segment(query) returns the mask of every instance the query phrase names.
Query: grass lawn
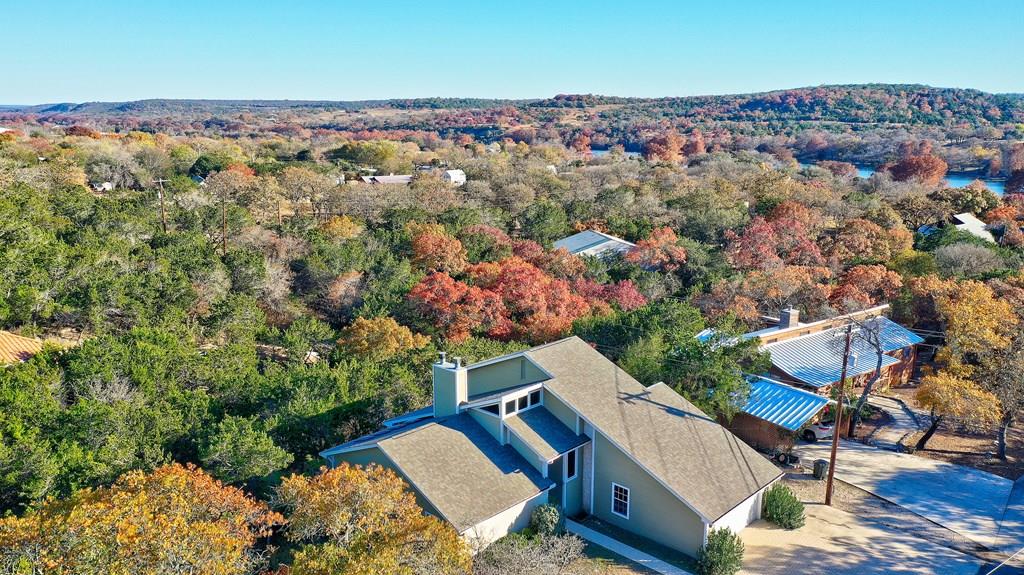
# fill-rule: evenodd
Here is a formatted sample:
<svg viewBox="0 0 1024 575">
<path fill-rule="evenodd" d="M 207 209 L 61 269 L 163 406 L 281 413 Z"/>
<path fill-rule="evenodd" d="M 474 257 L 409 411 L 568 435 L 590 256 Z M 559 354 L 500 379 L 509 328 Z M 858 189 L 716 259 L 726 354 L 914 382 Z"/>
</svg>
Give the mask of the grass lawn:
<svg viewBox="0 0 1024 575">
<path fill-rule="evenodd" d="M 696 572 L 696 564 L 693 558 L 683 553 L 619 528 L 591 516 L 584 519 L 579 523 L 615 539 L 622 543 L 676 566 L 692 572 Z M 651 572 L 645 569 L 639 572 Z"/>
<path fill-rule="evenodd" d="M 580 575 L 657 575 L 656 572 L 633 562 L 603 547 L 587 542 L 585 552 L 587 558 L 578 565 Z"/>
</svg>

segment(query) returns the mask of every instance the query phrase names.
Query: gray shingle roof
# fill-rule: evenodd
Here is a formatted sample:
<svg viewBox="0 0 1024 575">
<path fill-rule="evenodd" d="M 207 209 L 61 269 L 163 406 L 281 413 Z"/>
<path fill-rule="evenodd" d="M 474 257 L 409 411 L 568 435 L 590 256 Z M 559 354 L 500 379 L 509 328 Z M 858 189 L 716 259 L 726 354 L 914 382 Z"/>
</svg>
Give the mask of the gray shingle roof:
<svg viewBox="0 0 1024 575">
<path fill-rule="evenodd" d="M 577 434 L 567 427 L 546 409 L 542 407 L 535 407 L 505 418 L 505 424 L 532 450 L 545 460 L 549 461 L 567 452 L 588 442 L 589 438 Z"/>
<path fill-rule="evenodd" d="M 775 466 L 677 393 L 664 385 L 645 387 L 579 338 L 574 337 L 526 351 L 527 356 L 555 376 L 545 383 L 545 389 L 566 403 L 688 505 L 709 521 L 716 520 L 781 475 Z"/>
<path fill-rule="evenodd" d="M 764 345 L 763 349 L 770 353 L 772 364 L 797 380 L 813 387 L 822 387 L 838 382 L 841 376 L 844 342 L 842 326 L 824 331 Z M 883 351 L 889 352 L 920 343 L 923 339 L 896 323 L 883 316 L 865 322 L 868 326 L 877 325 L 880 329 L 879 335 Z M 877 352 L 863 337 L 854 337 L 851 343 L 851 361 L 848 367 L 848 377 L 854 377 L 873 372 L 876 366 Z M 898 359 L 884 355 L 882 368 L 898 363 Z"/>
<path fill-rule="evenodd" d="M 536 495 L 554 484 L 544 478 L 510 446 L 502 446 L 469 415 L 463 414 L 414 426 L 410 432 L 390 435 L 378 441 L 377 445 L 445 519 L 461 532 L 501 512 Z"/>
</svg>

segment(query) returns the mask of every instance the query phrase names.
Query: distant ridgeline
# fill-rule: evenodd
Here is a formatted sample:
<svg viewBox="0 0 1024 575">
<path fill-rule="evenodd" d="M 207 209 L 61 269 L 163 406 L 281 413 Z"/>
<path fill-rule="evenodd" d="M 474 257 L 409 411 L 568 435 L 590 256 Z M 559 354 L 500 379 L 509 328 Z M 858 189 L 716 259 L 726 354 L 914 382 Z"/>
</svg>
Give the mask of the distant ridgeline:
<svg viewBox="0 0 1024 575">
<path fill-rule="evenodd" d="M 1024 94 L 993 94 L 970 89 L 938 88 L 920 85 L 865 84 L 811 87 L 751 94 L 656 98 L 631 98 L 594 95 L 559 95 L 548 99 L 514 100 L 467 98 L 429 98 L 347 101 L 283 100 L 183 100 L 157 99 L 128 102 L 63 103 L 25 106 L 0 106 L 0 122 L 29 122 L 65 126 L 80 123 L 106 131 L 138 130 L 196 134 L 245 135 L 263 131 L 288 135 L 296 130 L 325 130 L 399 139 L 434 134 L 443 138 L 470 136 L 476 141 L 491 142 L 507 137 L 520 141 L 560 138 L 568 145 L 584 134 L 595 150 L 618 144 L 637 152 L 653 133 L 673 128 L 684 134 L 698 128 L 705 131 L 758 137 L 779 135 L 792 136 L 807 129 L 831 132 L 944 129 L 949 139 L 963 139 L 949 131 L 993 128 L 1005 132 L 1024 129 Z M 995 132 L 973 136 L 988 140 L 1003 139 L 1003 135 Z"/>
</svg>

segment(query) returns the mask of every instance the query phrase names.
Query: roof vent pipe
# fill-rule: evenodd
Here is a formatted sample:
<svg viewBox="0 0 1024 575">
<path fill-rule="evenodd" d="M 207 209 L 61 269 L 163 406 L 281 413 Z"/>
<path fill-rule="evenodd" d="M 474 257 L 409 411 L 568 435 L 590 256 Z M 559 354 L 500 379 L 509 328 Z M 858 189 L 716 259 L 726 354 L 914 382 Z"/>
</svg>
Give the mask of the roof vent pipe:
<svg viewBox="0 0 1024 575">
<path fill-rule="evenodd" d="M 457 369 L 462 367 L 462 358 L 460 357 L 454 357 L 453 360 L 454 364 Z"/>
<path fill-rule="evenodd" d="M 442 364 L 446 364 L 447 362 L 447 354 L 445 351 L 441 351 L 440 353 L 439 351 L 439 363 Z"/>
</svg>

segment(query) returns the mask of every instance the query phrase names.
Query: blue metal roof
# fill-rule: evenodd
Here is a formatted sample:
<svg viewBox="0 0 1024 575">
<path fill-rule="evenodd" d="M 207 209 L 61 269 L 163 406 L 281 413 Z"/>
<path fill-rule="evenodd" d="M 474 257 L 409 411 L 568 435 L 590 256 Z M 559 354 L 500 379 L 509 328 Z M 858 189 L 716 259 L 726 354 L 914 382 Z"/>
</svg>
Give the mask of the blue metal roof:
<svg viewBox="0 0 1024 575">
<path fill-rule="evenodd" d="M 762 348 L 769 352 L 774 366 L 799 381 L 814 387 L 826 386 L 840 381 L 843 359 L 843 326 L 766 345 Z M 920 343 L 923 339 L 896 323 L 884 317 L 877 317 L 865 323 L 869 326 L 877 324 L 882 349 L 887 353 Z M 851 346 L 851 354 L 847 376 L 854 377 L 873 372 L 876 365 L 876 350 L 863 336 L 854 336 Z M 882 358 L 882 368 L 897 364 L 899 360 L 887 355 Z"/>
<path fill-rule="evenodd" d="M 749 377 L 750 391 L 748 401 L 741 411 L 794 432 L 799 429 L 831 401 L 826 397 L 777 382 L 760 377 Z"/>
</svg>

